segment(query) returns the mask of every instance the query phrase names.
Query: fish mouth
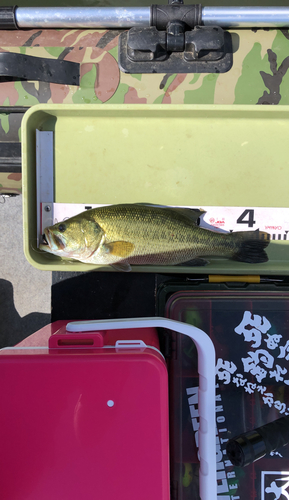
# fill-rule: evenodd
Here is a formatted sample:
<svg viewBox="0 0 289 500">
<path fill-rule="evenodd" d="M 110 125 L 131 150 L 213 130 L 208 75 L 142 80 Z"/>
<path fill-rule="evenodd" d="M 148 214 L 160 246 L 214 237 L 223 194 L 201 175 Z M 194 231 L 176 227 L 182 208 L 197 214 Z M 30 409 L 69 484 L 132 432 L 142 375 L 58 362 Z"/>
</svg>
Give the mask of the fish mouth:
<svg viewBox="0 0 289 500">
<path fill-rule="evenodd" d="M 60 250 L 64 250 L 65 246 L 65 244 L 62 240 L 62 238 L 52 232 L 47 228 L 45 228 L 41 238 L 42 238 L 41 245 L 42 248 L 47 250 L 48 252 L 48 248 L 53 251 L 55 252 Z"/>
<path fill-rule="evenodd" d="M 41 243 L 44 245 L 49 246 L 49 244 L 46 237 L 45 233 L 43 234 L 42 235 L 42 239 Z"/>
<path fill-rule="evenodd" d="M 53 236 L 50 232 L 48 228 L 45 228 L 43 233 L 42 236 L 42 240 L 41 242 L 43 246 L 51 248 L 53 240 L 52 241 L 52 236 Z"/>
</svg>

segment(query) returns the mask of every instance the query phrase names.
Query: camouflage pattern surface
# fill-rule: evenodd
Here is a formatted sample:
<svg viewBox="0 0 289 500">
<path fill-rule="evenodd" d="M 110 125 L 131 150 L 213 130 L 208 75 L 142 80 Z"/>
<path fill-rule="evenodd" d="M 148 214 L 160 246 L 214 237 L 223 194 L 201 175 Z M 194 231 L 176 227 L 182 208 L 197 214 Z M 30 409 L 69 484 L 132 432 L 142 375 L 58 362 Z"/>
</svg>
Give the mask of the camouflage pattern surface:
<svg viewBox="0 0 289 500">
<path fill-rule="evenodd" d="M 120 72 L 117 61 L 119 30 L 46 30 L 0 31 L 0 52 L 11 52 L 40 57 L 59 59 L 80 63 L 80 87 L 60 84 L 32 81 L 9 81 L 0 77 L 0 106 L 32 106 L 39 103 L 112 104 L 130 103 L 157 104 L 263 104 L 268 105 L 289 104 L 289 31 L 272 29 L 256 30 L 230 30 L 233 38 L 233 67 L 229 72 L 221 74 L 127 74 Z M 20 141 L 22 113 L 1 113 L 0 107 L 0 142 Z M 21 193 L 21 174 L 0 173 L 0 193 Z"/>
</svg>

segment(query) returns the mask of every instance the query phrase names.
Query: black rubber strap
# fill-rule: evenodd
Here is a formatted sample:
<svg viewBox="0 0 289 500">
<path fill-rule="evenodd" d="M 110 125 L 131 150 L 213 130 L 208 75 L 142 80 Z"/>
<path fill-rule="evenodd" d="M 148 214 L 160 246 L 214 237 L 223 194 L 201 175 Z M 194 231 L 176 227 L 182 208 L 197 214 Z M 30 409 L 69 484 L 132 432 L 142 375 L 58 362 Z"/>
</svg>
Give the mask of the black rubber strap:
<svg viewBox="0 0 289 500">
<path fill-rule="evenodd" d="M 0 76 L 10 77 L 18 79 L 31 80 L 36 80 L 40 81 L 71 85 L 79 85 L 80 64 L 68 61 L 56 59 L 52 59 L 30 56 L 23 54 L 19 54 L 7 52 L 4 52 L 0 54 Z"/>
<path fill-rule="evenodd" d="M 0 29 L 3 30 L 18 29 L 15 16 L 15 11 L 17 7 L 18 6 L 13 6 L 11 7 L 0 7 Z"/>
</svg>

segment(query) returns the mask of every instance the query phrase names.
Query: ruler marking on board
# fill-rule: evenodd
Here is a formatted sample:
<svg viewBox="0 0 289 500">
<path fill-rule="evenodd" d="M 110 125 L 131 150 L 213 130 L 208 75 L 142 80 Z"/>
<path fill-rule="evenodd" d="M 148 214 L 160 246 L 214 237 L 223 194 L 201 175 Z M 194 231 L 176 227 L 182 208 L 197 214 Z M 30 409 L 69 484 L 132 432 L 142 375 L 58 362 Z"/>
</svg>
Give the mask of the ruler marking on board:
<svg viewBox="0 0 289 500">
<path fill-rule="evenodd" d="M 220 232 L 253 231 L 258 229 L 266 232 L 270 234 L 272 240 L 279 241 L 284 241 L 289 240 L 289 208 L 271 208 L 255 207 L 251 208 L 241 207 L 227 207 L 203 206 L 201 208 L 207 212 L 201 216 L 200 223 L 201 227 Z M 43 211 L 42 224 L 43 229 L 49 225 L 55 224 L 89 209 L 104 206 L 104 204 L 79 204 L 53 203 L 52 211 L 49 215 Z M 184 208 L 195 208 L 199 209 L 200 207 L 182 206 Z M 47 204 L 42 201 L 43 206 Z"/>
</svg>

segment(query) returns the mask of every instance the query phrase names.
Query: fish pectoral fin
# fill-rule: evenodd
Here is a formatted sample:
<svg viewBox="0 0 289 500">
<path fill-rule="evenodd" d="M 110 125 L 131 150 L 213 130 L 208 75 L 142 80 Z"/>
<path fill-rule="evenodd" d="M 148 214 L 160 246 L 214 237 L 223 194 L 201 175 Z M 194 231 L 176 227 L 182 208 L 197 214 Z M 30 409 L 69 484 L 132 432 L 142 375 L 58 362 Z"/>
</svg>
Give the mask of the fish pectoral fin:
<svg viewBox="0 0 289 500">
<path fill-rule="evenodd" d="M 129 272 L 131 271 L 131 267 L 129 263 L 125 262 L 119 262 L 117 263 L 111 264 L 111 268 L 112 266 L 115 270 L 125 272 Z"/>
<path fill-rule="evenodd" d="M 132 253 L 135 247 L 132 243 L 124 241 L 114 241 L 116 242 L 105 243 L 104 246 L 105 251 L 111 255 L 124 259 L 130 256 Z"/>
</svg>

